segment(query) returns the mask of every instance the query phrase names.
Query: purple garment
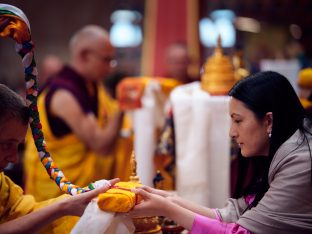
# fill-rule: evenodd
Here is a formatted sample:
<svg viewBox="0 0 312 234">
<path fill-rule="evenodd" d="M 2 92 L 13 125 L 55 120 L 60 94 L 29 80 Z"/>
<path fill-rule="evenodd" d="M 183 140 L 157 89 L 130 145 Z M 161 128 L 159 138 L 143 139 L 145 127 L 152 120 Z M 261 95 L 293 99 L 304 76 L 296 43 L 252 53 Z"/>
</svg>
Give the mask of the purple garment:
<svg viewBox="0 0 312 234">
<path fill-rule="evenodd" d="M 45 84 L 40 92 L 47 90 L 47 93 L 45 101 L 45 107 L 50 127 L 53 134 L 58 137 L 61 137 L 71 133 L 72 131 L 68 125 L 60 118 L 52 116 L 50 110 L 51 100 L 54 94 L 57 90 L 64 89 L 70 92 L 74 97 L 77 101 L 81 108 L 84 113 L 94 113 L 96 117 L 98 114 L 98 100 L 97 96 L 98 92 L 97 85 L 93 83 L 93 89 L 95 90 L 94 95 L 91 96 L 88 92 L 84 79 L 77 73 L 73 69 L 68 66 L 64 66 L 64 68 L 55 76 L 50 78 L 46 84 Z"/>
<path fill-rule="evenodd" d="M 219 220 L 219 215 L 217 219 L 214 219 L 199 215 L 196 215 L 192 226 L 191 234 L 226 234 L 230 233 L 239 234 L 250 234 L 250 232 L 241 226 L 235 223 L 226 223 Z"/>
</svg>

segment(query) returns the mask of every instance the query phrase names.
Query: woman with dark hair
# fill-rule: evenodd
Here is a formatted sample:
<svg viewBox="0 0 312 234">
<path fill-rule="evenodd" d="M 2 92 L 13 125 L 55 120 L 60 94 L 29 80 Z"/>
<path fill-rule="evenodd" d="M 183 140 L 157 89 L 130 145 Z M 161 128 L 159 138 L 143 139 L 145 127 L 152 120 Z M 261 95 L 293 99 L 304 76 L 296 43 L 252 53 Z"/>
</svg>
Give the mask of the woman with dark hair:
<svg viewBox="0 0 312 234">
<path fill-rule="evenodd" d="M 167 216 L 194 233 L 312 233 L 312 161 L 311 157 L 312 131 L 311 120 L 307 118 L 304 110 L 296 94 L 288 80 L 278 73 L 268 71 L 252 75 L 238 82 L 230 91 L 230 110 L 231 122 L 230 135 L 237 143 L 240 148 L 240 161 L 243 166 L 239 170 L 238 180 L 235 198 L 230 198 L 224 208 L 218 209 L 210 209 L 197 205 L 166 192 L 146 187 L 139 188 L 135 191 L 144 198 L 144 202 L 136 206 L 130 214 L 134 216 L 151 215 L 158 215 Z M 245 179 L 248 166 L 251 166 L 252 176 Z"/>
</svg>

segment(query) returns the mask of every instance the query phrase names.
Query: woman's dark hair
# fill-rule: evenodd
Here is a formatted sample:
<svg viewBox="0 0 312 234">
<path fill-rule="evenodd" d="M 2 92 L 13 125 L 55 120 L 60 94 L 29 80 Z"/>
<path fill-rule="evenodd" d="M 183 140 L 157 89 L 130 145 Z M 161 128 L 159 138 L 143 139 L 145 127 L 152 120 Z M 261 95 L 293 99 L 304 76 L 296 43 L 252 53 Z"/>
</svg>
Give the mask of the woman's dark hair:
<svg viewBox="0 0 312 234">
<path fill-rule="evenodd" d="M 298 97 L 289 81 L 279 73 L 270 71 L 266 71 L 257 73 L 237 82 L 230 91 L 229 95 L 243 102 L 247 108 L 254 112 L 254 113 L 259 120 L 263 119 L 267 112 L 272 112 L 273 120 L 270 142 L 269 157 L 261 157 L 243 158 L 239 152 L 238 160 L 239 164 L 238 179 L 236 186 L 236 190 L 234 193 L 234 197 L 239 197 L 248 194 L 256 194 L 256 197 L 251 206 L 255 206 L 269 188 L 268 179 L 268 173 L 271 161 L 278 148 L 289 138 L 292 136 L 297 129 L 304 130 L 303 125 L 303 120 L 306 116 L 305 111 L 300 102 Z M 252 175 L 246 187 L 244 189 L 244 180 L 246 176 L 246 171 L 250 165 L 252 168 Z"/>
<path fill-rule="evenodd" d="M 6 86 L 2 84 L 0 84 L 0 124 L 2 124 L 7 120 L 11 118 L 14 118 L 18 120 L 23 124 L 27 124 L 29 120 L 29 113 L 28 109 L 23 100 L 19 95 L 10 89 Z"/>
</svg>

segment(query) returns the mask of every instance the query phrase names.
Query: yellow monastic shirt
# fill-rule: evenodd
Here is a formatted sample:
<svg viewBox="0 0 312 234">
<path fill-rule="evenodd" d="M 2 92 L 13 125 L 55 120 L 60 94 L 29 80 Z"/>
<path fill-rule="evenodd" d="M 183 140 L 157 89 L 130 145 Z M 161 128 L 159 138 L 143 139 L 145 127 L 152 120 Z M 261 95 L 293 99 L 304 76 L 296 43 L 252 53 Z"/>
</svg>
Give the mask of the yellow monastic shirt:
<svg viewBox="0 0 312 234">
<path fill-rule="evenodd" d="M 116 143 L 113 152 L 109 155 L 98 155 L 92 151 L 74 134 L 69 134 L 61 138 L 54 136 L 49 126 L 47 115 L 45 108 L 45 101 L 46 93 L 42 93 L 38 98 L 38 108 L 43 131 L 48 151 L 56 164 L 63 172 L 72 183 L 81 187 L 85 187 L 91 182 L 101 179 L 109 179 L 118 177 L 122 180 L 128 179 L 130 172 L 130 158 L 133 142 L 132 136 L 125 138 L 119 138 Z M 49 177 L 45 169 L 39 159 L 31 134 L 28 134 L 24 161 L 26 177 L 26 193 L 34 195 L 36 200 L 40 201 L 59 196 L 62 192 L 55 183 Z M 116 113 L 118 106 L 116 102 L 105 92 L 104 87 L 100 84 L 98 94 L 98 125 L 105 128 L 106 120 Z"/>
<path fill-rule="evenodd" d="M 68 195 L 64 195 L 55 199 L 51 199 L 43 202 L 36 203 L 34 197 L 30 195 L 23 195 L 23 190 L 6 176 L 2 173 L 0 173 L 0 224 L 14 219 L 25 215 L 38 209 L 53 203 L 54 202 L 63 198 Z M 40 233 L 69 233 L 72 228 L 78 220 L 80 218 L 71 216 L 69 216 L 58 219 L 49 225 L 44 228 Z"/>
</svg>

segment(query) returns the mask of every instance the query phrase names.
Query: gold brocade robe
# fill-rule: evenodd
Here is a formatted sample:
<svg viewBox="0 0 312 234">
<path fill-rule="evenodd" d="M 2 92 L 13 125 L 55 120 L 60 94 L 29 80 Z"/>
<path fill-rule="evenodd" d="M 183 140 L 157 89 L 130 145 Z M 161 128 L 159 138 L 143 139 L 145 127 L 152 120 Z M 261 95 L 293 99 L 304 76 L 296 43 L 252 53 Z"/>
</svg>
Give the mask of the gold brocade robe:
<svg viewBox="0 0 312 234">
<path fill-rule="evenodd" d="M 64 195 L 55 199 L 51 199 L 46 201 L 37 203 L 32 195 L 23 195 L 23 190 L 6 176 L 2 173 L 0 173 L 0 224 L 18 218 L 43 207 L 63 198 L 68 195 Z M 40 233 L 60 233 L 64 234 L 69 233 L 79 218 L 72 216 L 67 216 L 56 220 L 50 224 L 45 227 Z"/>
</svg>

